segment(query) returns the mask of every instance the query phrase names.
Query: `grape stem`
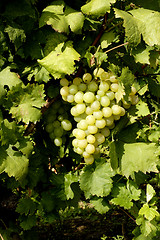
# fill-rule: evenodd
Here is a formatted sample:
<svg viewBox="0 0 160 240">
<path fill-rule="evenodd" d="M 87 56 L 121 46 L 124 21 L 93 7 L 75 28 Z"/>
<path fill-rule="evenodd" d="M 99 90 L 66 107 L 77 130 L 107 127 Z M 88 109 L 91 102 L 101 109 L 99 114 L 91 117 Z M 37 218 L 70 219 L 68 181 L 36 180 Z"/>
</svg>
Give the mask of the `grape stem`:
<svg viewBox="0 0 160 240">
<path fill-rule="evenodd" d="M 112 48 L 105 51 L 104 53 L 107 53 L 118 48 L 128 44 L 130 42 L 126 42 L 126 43 L 121 44 Z"/>
</svg>

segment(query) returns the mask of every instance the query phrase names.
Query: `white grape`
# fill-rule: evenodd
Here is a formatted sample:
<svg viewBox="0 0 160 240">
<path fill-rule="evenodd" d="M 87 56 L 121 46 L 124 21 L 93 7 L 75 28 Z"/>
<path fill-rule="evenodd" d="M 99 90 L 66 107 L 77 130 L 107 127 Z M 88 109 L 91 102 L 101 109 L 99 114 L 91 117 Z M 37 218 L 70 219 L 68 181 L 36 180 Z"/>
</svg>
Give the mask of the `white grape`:
<svg viewBox="0 0 160 240">
<path fill-rule="evenodd" d="M 78 114 L 80 115 L 80 114 L 84 113 L 86 109 L 86 105 L 84 103 L 80 103 L 75 106 Z"/>
<path fill-rule="evenodd" d="M 98 144 L 99 145 L 103 143 L 104 143 L 105 139 L 105 136 L 101 133 L 96 133 L 95 136 L 96 140 Z"/>
<path fill-rule="evenodd" d="M 102 129 L 101 130 L 101 134 L 105 136 L 103 137 L 108 137 L 110 135 L 110 131 L 109 128 L 105 127 Z"/>
<path fill-rule="evenodd" d="M 67 119 L 65 119 L 61 121 L 61 124 L 62 128 L 66 131 L 70 131 L 72 129 L 72 125 L 70 121 Z"/>
<path fill-rule="evenodd" d="M 86 109 L 85 113 L 88 115 L 91 115 L 93 113 L 93 109 L 89 106 L 87 106 Z"/>
<path fill-rule="evenodd" d="M 88 85 L 88 90 L 92 92 L 93 92 L 97 91 L 98 87 L 97 83 L 95 81 L 91 81 Z"/>
<path fill-rule="evenodd" d="M 78 85 L 78 90 L 84 92 L 87 88 L 86 84 L 84 83 L 82 83 Z"/>
<path fill-rule="evenodd" d="M 84 158 L 85 163 L 88 165 L 92 164 L 94 162 L 94 158 L 91 154 L 88 158 Z"/>
<path fill-rule="evenodd" d="M 95 143 L 96 139 L 94 135 L 90 134 L 87 136 L 87 142 L 91 144 Z"/>
<path fill-rule="evenodd" d="M 103 117 L 103 112 L 100 110 L 96 111 L 95 112 L 94 110 L 93 115 L 95 118 L 96 119 L 102 119 Z"/>
<path fill-rule="evenodd" d="M 111 108 L 114 115 L 119 115 L 121 112 L 121 107 L 118 105 L 113 105 Z"/>
<path fill-rule="evenodd" d="M 62 144 L 62 138 L 60 137 L 56 137 L 54 140 L 54 144 L 57 146 L 61 146 Z"/>
<path fill-rule="evenodd" d="M 102 109 L 102 110 L 104 117 L 108 117 L 107 118 L 111 116 L 112 114 L 113 113 L 111 108 L 109 107 L 105 107 L 103 108 Z"/>
<path fill-rule="evenodd" d="M 97 126 L 97 128 L 101 129 L 105 127 L 106 125 L 106 121 L 103 119 L 98 120 L 97 118 L 95 125 Z"/>
<path fill-rule="evenodd" d="M 94 101 L 95 97 L 94 93 L 92 92 L 86 92 L 83 97 L 83 100 L 87 103 L 92 103 Z"/>
<path fill-rule="evenodd" d="M 65 78 L 62 78 L 60 81 L 61 86 L 68 86 L 69 85 L 69 81 Z"/>
<path fill-rule="evenodd" d="M 91 102 L 93 103 L 89 106 L 91 106 L 92 110 L 96 111 L 100 109 L 100 105 L 101 106 L 99 101 L 97 100 L 93 101 L 95 102 Z"/>
<path fill-rule="evenodd" d="M 80 147 L 82 149 L 86 148 L 88 144 L 87 140 L 85 139 L 81 139 L 83 140 L 78 140 L 78 147 Z"/>
<path fill-rule="evenodd" d="M 112 83 L 110 87 L 111 91 L 116 92 L 118 91 L 119 85 L 118 83 Z"/>
<path fill-rule="evenodd" d="M 86 152 L 90 154 L 93 154 L 95 151 L 95 146 L 92 144 L 88 144 L 85 149 Z"/>
<path fill-rule="evenodd" d="M 103 96 L 103 98 L 102 96 L 100 102 L 103 107 L 106 107 L 110 105 L 110 100 L 107 96 Z"/>
<path fill-rule="evenodd" d="M 101 68 L 97 68 L 93 71 L 93 75 L 96 77 L 101 77 L 101 75 L 104 71 L 105 70 Z"/>
<path fill-rule="evenodd" d="M 103 92 L 107 92 L 109 89 L 109 84 L 107 82 L 103 81 L 102 81 L 99 86 L 99 89 L 105 91 Z"/>
<path fill-rule="evenodd" d="M 69 87 L 68 86 L 64 86 L 60 89 L 60 93 L 61 95 L 66 97 L 67 95 L 68 97 L 69 91 Z"/>
<path fill-rule="evenodd" d="M 85 119 L 83 119 L 81 120 L 80 121 L 77 125 L 77 128 L 79 128 L 83 130 L 86 130 L 88 128 L 88 124 L 86 120 Z"/>
<path fill-rule="evenodd" d="M 84 82 L 85 82 L 89 83 L 92 79 L 92 75 L 90 73 L 86 73 L 82 76 L 84 77 L 82 78 Z"/>
<path fill-rule="evenodd" d="M 77 103 L 83 103 L 83 97 L 84 93 L 82 91 L 78 91 L 74 96 L 74 101 Z"/>
<path fill-rule="evenodd" d="M 78 90 L 78 86 L 73 84 L 69 86 L 69 93 L 73 95 L 75 95 L 76 94 Z"/>
<path fill-rule="evenodd" d="M 94 134 L 97 133 L 98 129 L 97 126 L 93 125 L 89 125 L 88 127 L 88 131 L 90 134 Z"/>
<path fill-rule="evenodd" d="M 74 102 L 74 95 L 70 94 L 68 94 L 66 100 L 67 102 L 72 103 Z"/>
<path fill-rule="evenodd" d="M 95 116 L 91 115 L 89 115 L 86 117 L 86 121 L 88 125 L 94 125 L 95 121 L 96 121 Z"/>
<path fill-rule="evenodd" d="M 75 85 L 79 85 L 82 81 L 83 80 L 79 77 L 77 77 L 73 79 L 73 84 Z"/>
<path fill-rule="evenodd" d="M 106 92 L 106 97 L 107 95 L 109 99 L 112 100 L 116 97 L 115 96 L 114 92 L 110 91 Z"/>
</svg>

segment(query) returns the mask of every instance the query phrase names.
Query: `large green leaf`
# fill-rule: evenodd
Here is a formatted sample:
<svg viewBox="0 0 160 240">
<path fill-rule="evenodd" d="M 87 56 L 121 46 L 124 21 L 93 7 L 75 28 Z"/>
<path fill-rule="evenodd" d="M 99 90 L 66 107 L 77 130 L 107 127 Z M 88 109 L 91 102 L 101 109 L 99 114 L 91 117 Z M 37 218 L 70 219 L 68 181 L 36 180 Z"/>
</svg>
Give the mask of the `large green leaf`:
<svg viewBox="0 0 160 240">
<path fill-rule="evenodd" d="M 136 3 L 135 4 L 144 8 L 153 10 L 158 11 L 160 11 L 160 0 L 151 0 L 147 1 L 141 0 L 132 0 L 132 3 Z"/>
<path fill-rule="evenodd" d="M 54 78 L 59 78 L 63 77 L 67 74 L 71 74 L 75 71 L 75 67 L 74 67 L 76 59 L 77 60 L 79 60 L 80 55 L 75 50 L 70 42 L 65 43 L 67 44 L 61 43 L 56 47 L 54 51 L 51 52 L 51 53 L 41 60 L 38 60 L 39 64 L 40 64 L 44 67 L 51 73 Z"/>
<path fill-rule="evenodd" d="M 41 116 L 41 108 L 44 104 L 45 103 L 44 96 L 45 98 L 44 89 L 44 85 L 42 84 L 40 85 L 29 85 L 25 87 L 22 88 L 20 84 L 19 86 L 13 88 L 11 92 L 10 90 L 7 96 L 8 96 L 8 100 L 5 104 L 10 110 L 10 112 L 14 118 L 15 118 L 19 121 L 21 121 L 21 120 L 26 123 L 33 122 L 35 122 L 39 120 Z"/>
<path fill-rule="evenodd" d="M 114 0 L 92 0 L 90 1 L 81 7 L 81 9 L 84 14 L 96 16 L 98 17 L 104 15 L 105 13 L 110 11 L 111 4 L 117 2 Z"/>
<path fill-rule="evenodd" d="M 82 13 L 75 10 L 66 5 L 64 1 L 60 0 L 59 1 L 55 1 L 49 6 L 44 9 L 39 23 L 40 27 L 41 27 L 46 24 L 51 25 L 54 30 L 60 32 L 64 32 L 68 34 L 69 33 L 69 29 L 71 29 L 71 31 L 76 33 L 80 33 L 81 29 L 82 29 L 85 17 L 84 17 Z"/>
<path fill-rule="evenodd" d="M 124 21 L 123 25 L 125 29 L 125 34 L 129 43 L 134 46 L 137 46 L 141 41 L 141 36 L 140 31 L 138 27 L 138 23 L 137 19 L 133 18 L 132 15 L 126 12 L 115 8 L 114 10 L 115 12 L 116 18 L 122 18 Z"/>
<path fill-rule="evenodd" d="M 6 85 L 11 89 L 12 87 L 18 85 L 16 84 L 22 83 L 18 76 L 15 72 L 11 72 L 10 67 L 7 67 L 1 71 L 0 74 L 0 85 L 4 87 Z"/>
<path fill-rule="evenodd" d="M 71 173 L 66 174 L 64 178 L 65 181 L 64 182 L 65 192 L 67 200 L 75 198 L 74 197 L 74 193 L 71 187 L 71 184 L 78 181 L 78 176 L 75 175 L 70 172 Z"/>
<path fill-rule="evenodd" d="M 135 9 L 130 11 L 134 18 L 137 23 L 138 28 L 142 35 L 145 42 L 150 46 L 156 45 L 160 45 L 160 23 L 159 25 L 160 19 L 160 12 L 155 11 L 147 9 L 141 8 L 137 9 Z"/>
<path fill-rule="evenodd" d="M 110 210 L 110 206 L 109 203 L 104 199 L 106 198 L 102 198 L 94 197 L 94 199 L 90 200 L 90 202 L 94 207 L 100 214 L 104 214 Z"/>
<path fill-rule="evenodd" d="M 134 182 L 130 181 L 128 182 L 127 183 L 127 187 L 125 184 L 121 184 L 121 183 L 116 185 L 113 189 L 112 193 L 113 199 L 112 197 L 111 203 L 118 205 L 125 208 L 126 209 L 130 209 L 133 205 L 133 204 L 132 200 L 136 200 L 135 201 L 139 200 L 141 194 L 141 190 L 139 189 L 138 188 Z"/>
<path fill-rule="evenodd" d="M 136 142 L 138 143 L 129 143 L 125 144 L 121 143 L 117 143 L 117 152 L 119 148 L 118 156 L 119 154 L 120 165 L 120 169 L 123 175 L 124 175 L 128 178 L 130 176 L 135 172 L 139 172 L 140 171 L 144 173 L 149 172 L 157 172 L 157 164 L 159 164 L 158 149 L 156 144 L 154 143 L 149 143 L 149 144 L 141 142 Z"/>
<path fill-rule="evenodd" d="M 20 180 L 25 176 L 26 176 L 28 169 L 28 164 L 29 160 L 23 155 L 22 154 L 22 153 L 18 151 L 14 151 L 11 145 L 10 145 L 8 149 L 3 148 L 5 147 L 0 147 L 0 157 L 1 155 L 0 162 L 0 173 L 6 172 L 7 173 L 9 177 L 15 177 L 16 180 Z"/>
<path fill-rule="evenodd" d="M 83 174 L 81 175 L 80 182 L 80 188 L 83 190 L 86 197 L 87 198 L 89 198 L 92 194 L 93 196 L 95 195 L 99 197 L 107 196 L 110 192 L 112 187 L 112 182 L 113 182 L 111 178 L 112 177 L 116 174 L 115 173 L 111 168 L 110 164 L 106 162 L 100 161 L 101 162 L 96 162 L 95 166 L 87 166 L 84 170 Z"/>
<path fill-rule="evenodd" d="M 155 216 L 159 216 L 159 214 L 156 210 L 155 208 L 151 207 L 149 207 L 148 203 L 145 203 L 141 208 L 139 212 L 139 215 L 144 215 L 144 217 L 150 221 L 153 220 L 153 219 Z"/>
</svg>

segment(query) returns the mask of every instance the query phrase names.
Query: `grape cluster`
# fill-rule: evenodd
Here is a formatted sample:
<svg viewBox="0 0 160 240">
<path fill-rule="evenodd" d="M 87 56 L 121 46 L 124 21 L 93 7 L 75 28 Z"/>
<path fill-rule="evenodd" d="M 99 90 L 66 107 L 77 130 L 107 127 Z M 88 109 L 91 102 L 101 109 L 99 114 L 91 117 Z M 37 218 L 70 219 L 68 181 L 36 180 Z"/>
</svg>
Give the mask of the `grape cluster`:
<svg viewBox="0 0 160 240">
<path fill-rule="evenodd" d="M 72 128 L 72 123 L 68 120 L 69 116 L 68 117 L 68 112 L 66 111 L 68 106 L 66 105 L 64 108 L 64 103 L 61 102 L 63 101 L 58 100 L 57 101 L 53 103 L 49 109 L 47 111 L 45 115 L 45 126 L 46 132 L 48 132 L 50 137 L 54 142 L 55 145 L 59 147 L 60 146 L 65 142 L 66 138 L 65 136 L 69 130 L 70 131 Z"/>
<path fill-rule="evenodd" d="M 110 72 L 105 72 L 102 68 L 98 68 L 93 71 L 93 76 L 89 73 L 85 73 L 82 78 L 78 77 L 74 78 L 73 82 L 69 82 L 65 77 L 60 80 L 61 87 L 60 92 L 63 100 L 68 102 L 73 105 L 70 112 L 74 119 L 77 123 L 76 128 L 73 129 L 72 133 L 75 138 L 73 139 L 72 143 L 75 152 L 83 156 L 84 160 L 87 164 L 91 164 L 94 162 L 94 158 L 99 154 L 100 150 L 99 144 L 100 146 L 110 134 L 110 130 L 114 128 L 115 124 L 115 121 L 119 120 L 121 116 L 125 116 L 125 109 L 128 109 L 131 105 L 135 105 L 138 101 L 138 97 L 136 94 L 136 90 L 132 85 L 131 92 L 129 96 L 128 102 L 125 101 L 123 95 L 126 95 L 123 91 L 122 97 L 120 101 L 116 99 L 118 99 L 118 92 L 120 85 L 116 76 Z"/>
</svg>

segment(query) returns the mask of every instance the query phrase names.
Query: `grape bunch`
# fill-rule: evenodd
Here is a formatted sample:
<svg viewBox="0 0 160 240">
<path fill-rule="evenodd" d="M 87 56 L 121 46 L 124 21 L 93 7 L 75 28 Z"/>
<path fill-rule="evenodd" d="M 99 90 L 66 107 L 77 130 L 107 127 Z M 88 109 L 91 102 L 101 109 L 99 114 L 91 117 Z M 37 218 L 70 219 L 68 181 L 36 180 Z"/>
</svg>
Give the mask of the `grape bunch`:
<svg viewBox="0 0 160 240">
<path fill-rule="evenodd" d="M 67 109 L 69 110 L 67 105 L 65 103 L 65 108 L 61 100 L 58 100 L 52 104 L 50 108 L 46 111 L 45 118 L 45 126 L 46 132 L 48 132 L 51 139 L 54 143 L 58 147 L 62 145 L 62 143 L 65 143 L 66 139 L 66 137 L 65 137 L 68 131 L 70 131 L 72 128 L 72 123 L 67 119 L 69 118 Z"/>
<path fill-rule="evenodd" d="M 96 68 L 93 72 L 93 76 L 89 73 L 85 73 L 82 78 L 78 77 L 74 78 L 72 83 L 65 78 L 62 78 L 60 81 L 61 86 L 60 93 L 63 100 L 68 102 L 73 105 L 70 112 L 74 119 L 77 123 L 75 128 L 73 129 L 72 133 L 75 138 L 73 139 L 72 144 L 75 152 L 83 156 L 86 164 L 93 164 L 95 157 L 99 155 L 100 151 L 100 145 L 104 143 L 106 138 L 110 136 L 110 130 L 115 127 L 115 122 L 125 115 L 125 109 L 128 109 L 131 105 L 135 105 L 138 101 L 138 97 L 136 94 L 136 89 L 132 86 L 128 101 L 124 99 L 125 92 L 121 90 L 123 93 L 120 101 L 118 97 L 120 87 L 121 87 L 116 76 L 112 72 L 107 72 L 101 68 Z"/>
</svg>

